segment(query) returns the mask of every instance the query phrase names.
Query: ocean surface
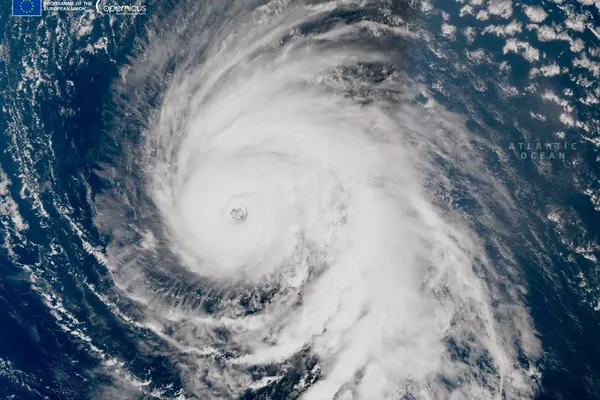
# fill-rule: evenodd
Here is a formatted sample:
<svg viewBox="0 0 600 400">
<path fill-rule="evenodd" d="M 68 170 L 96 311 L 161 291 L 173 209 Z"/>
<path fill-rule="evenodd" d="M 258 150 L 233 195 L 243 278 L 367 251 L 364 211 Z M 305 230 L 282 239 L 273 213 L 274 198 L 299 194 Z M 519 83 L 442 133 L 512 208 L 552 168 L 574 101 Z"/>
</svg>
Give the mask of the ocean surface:
<svg viewBox="0 0 600 400">
<path fill-rule="evenodd" d="M 0 398 L 7 399 L 600 399 L 600 1 L 594 0 L 513 1 L 509 0 L 337 1 L 145 1 L 146 13 L 100 14 L 92 5 L 87 11 L 44 11 L 42 18 L 14 18 L 7 3 L 0 10 Z M 244 210 L 245 220 L 231 218 L 233 210 Z"/>
</svg>

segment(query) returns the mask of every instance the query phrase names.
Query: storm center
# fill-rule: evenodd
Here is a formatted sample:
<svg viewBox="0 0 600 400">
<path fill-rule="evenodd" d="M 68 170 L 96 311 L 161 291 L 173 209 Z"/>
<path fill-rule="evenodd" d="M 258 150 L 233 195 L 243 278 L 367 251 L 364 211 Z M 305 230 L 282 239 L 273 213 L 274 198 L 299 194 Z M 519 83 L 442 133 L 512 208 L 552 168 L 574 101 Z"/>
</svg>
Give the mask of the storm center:
<svg viewBox="0 0 600 400">
<path fill-rule="evenodd" d="M 230 218 L 235 222 L 243 222 L 247 217 L 247 212 L 245 208 L 234 208 L 230 210 Z"/>
</svg>

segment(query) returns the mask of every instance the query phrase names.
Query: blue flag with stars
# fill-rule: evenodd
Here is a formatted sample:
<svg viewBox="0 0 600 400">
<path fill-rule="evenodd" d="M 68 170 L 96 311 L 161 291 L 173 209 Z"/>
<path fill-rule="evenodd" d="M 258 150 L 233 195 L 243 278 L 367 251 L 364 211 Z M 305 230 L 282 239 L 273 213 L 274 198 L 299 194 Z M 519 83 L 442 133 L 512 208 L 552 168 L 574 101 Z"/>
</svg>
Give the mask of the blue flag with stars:
<svg viewBox="0 0 600 400">
<path fill-rule="evenodd" d="M 12 0 L 12 16 L 28 17 L 26 16 L 34 17 L 38 17 L 42 15 L 42 0 Z"/>
</svg>

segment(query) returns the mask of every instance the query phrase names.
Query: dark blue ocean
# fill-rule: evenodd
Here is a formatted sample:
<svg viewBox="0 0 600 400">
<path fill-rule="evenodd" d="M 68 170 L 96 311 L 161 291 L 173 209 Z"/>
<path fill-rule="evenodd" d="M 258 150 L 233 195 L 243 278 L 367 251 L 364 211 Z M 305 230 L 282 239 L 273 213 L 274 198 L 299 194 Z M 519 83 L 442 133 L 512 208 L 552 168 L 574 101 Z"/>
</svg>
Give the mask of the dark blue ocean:
<svg viewBox="0 0 600 400">
<path fill-rule="evenodd" d="M 0 399 L 87 399 L 124 397 L 134 399 L 199 399 L 181 379 L 178 368 L 186 359 L 172 356 L 172 344 L 134 322 L 140 314 L 114 284 L 105 250 L 113 238 L 96 223 L 96 197 L 114 189 L 99 172 L 121 148 L 114 127 L 128 100 L 114 102 L 115 85 L 120 85 L 123 68 L 139 55 L 141 46 L 156 39 L 161 31 L 171 29 L 169 16 L 186 8 L 190 14 L 204 12 L 204 2 L 146 1 L 147 14 L 134 16 L 100 15 L 94 10 L 47 12 L 40 18 L 13 18 L 9 3 L 0 7 L 0 312 Z M 513 227 L 509 244 L 519 268 L 521 298 L 541 345 L 541 354 L 534 364 L 535 399 L 600 400 L 600 102 L 600 3 L 588 1 L 509 1 L 510 14 L 494 13 L 488 2 L 439 0 L 405 5 L 395 1 L 381 2 L 396 12 L 413 28 L 430 33 L 404 43 L 402 70 L 428 88 L 435 102 L 464 118 L 469 131 L 492 145 L 480 150 L 486 165 L 512 194 L 523 225 Z M 290 388 L 301 379 L 291 371 L 285 378 L 259 389 L 248 388 L 240 399 L 295 399 Z M 452 207 L 460 213 L 476 215 L 481 213 L 466 190 L 447 194 Z M 140 140 L 144 123 L 132 121 L 127 128 L 128 144 Z M 564 39 L 540 40 L 539 26 L 549 26 Z M 529 6 L 546 11 L 544 21 L 537 22 L 525 13 Z M 513 32 L 495 33 L 486 26 L 503 27 L 514 21 L 521 26 Z M 339 13 L 331 18 L 337 21 L 362 17 L 360 12 Z M 495 233 L 482 225 L 476 233 L 491 243 Z M 448 179 L 461 172 L 448 168 Z M 513 285 L 511 274 L 507 273 L 506 287 Z M 541 148 L 549 142 L 556 143 L 555 148 Z M 404 394 L 397 399 L 419 398 Z"/>
</svg>

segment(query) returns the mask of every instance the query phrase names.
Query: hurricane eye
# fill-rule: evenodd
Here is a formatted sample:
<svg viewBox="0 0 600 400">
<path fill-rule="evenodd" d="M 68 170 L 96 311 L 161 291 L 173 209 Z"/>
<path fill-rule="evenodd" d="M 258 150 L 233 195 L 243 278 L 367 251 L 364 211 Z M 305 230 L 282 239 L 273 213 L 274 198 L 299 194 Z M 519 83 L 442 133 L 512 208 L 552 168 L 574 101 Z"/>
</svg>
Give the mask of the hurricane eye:
<svg viewBox="0 0 600 400">
<path fill-rule="evenodd" d="M 234 208 L 230 210 L 230 218 L 235 222 L 243 222 L 247 217 L 247 212 L 245 208 Z"/>
</svg>

